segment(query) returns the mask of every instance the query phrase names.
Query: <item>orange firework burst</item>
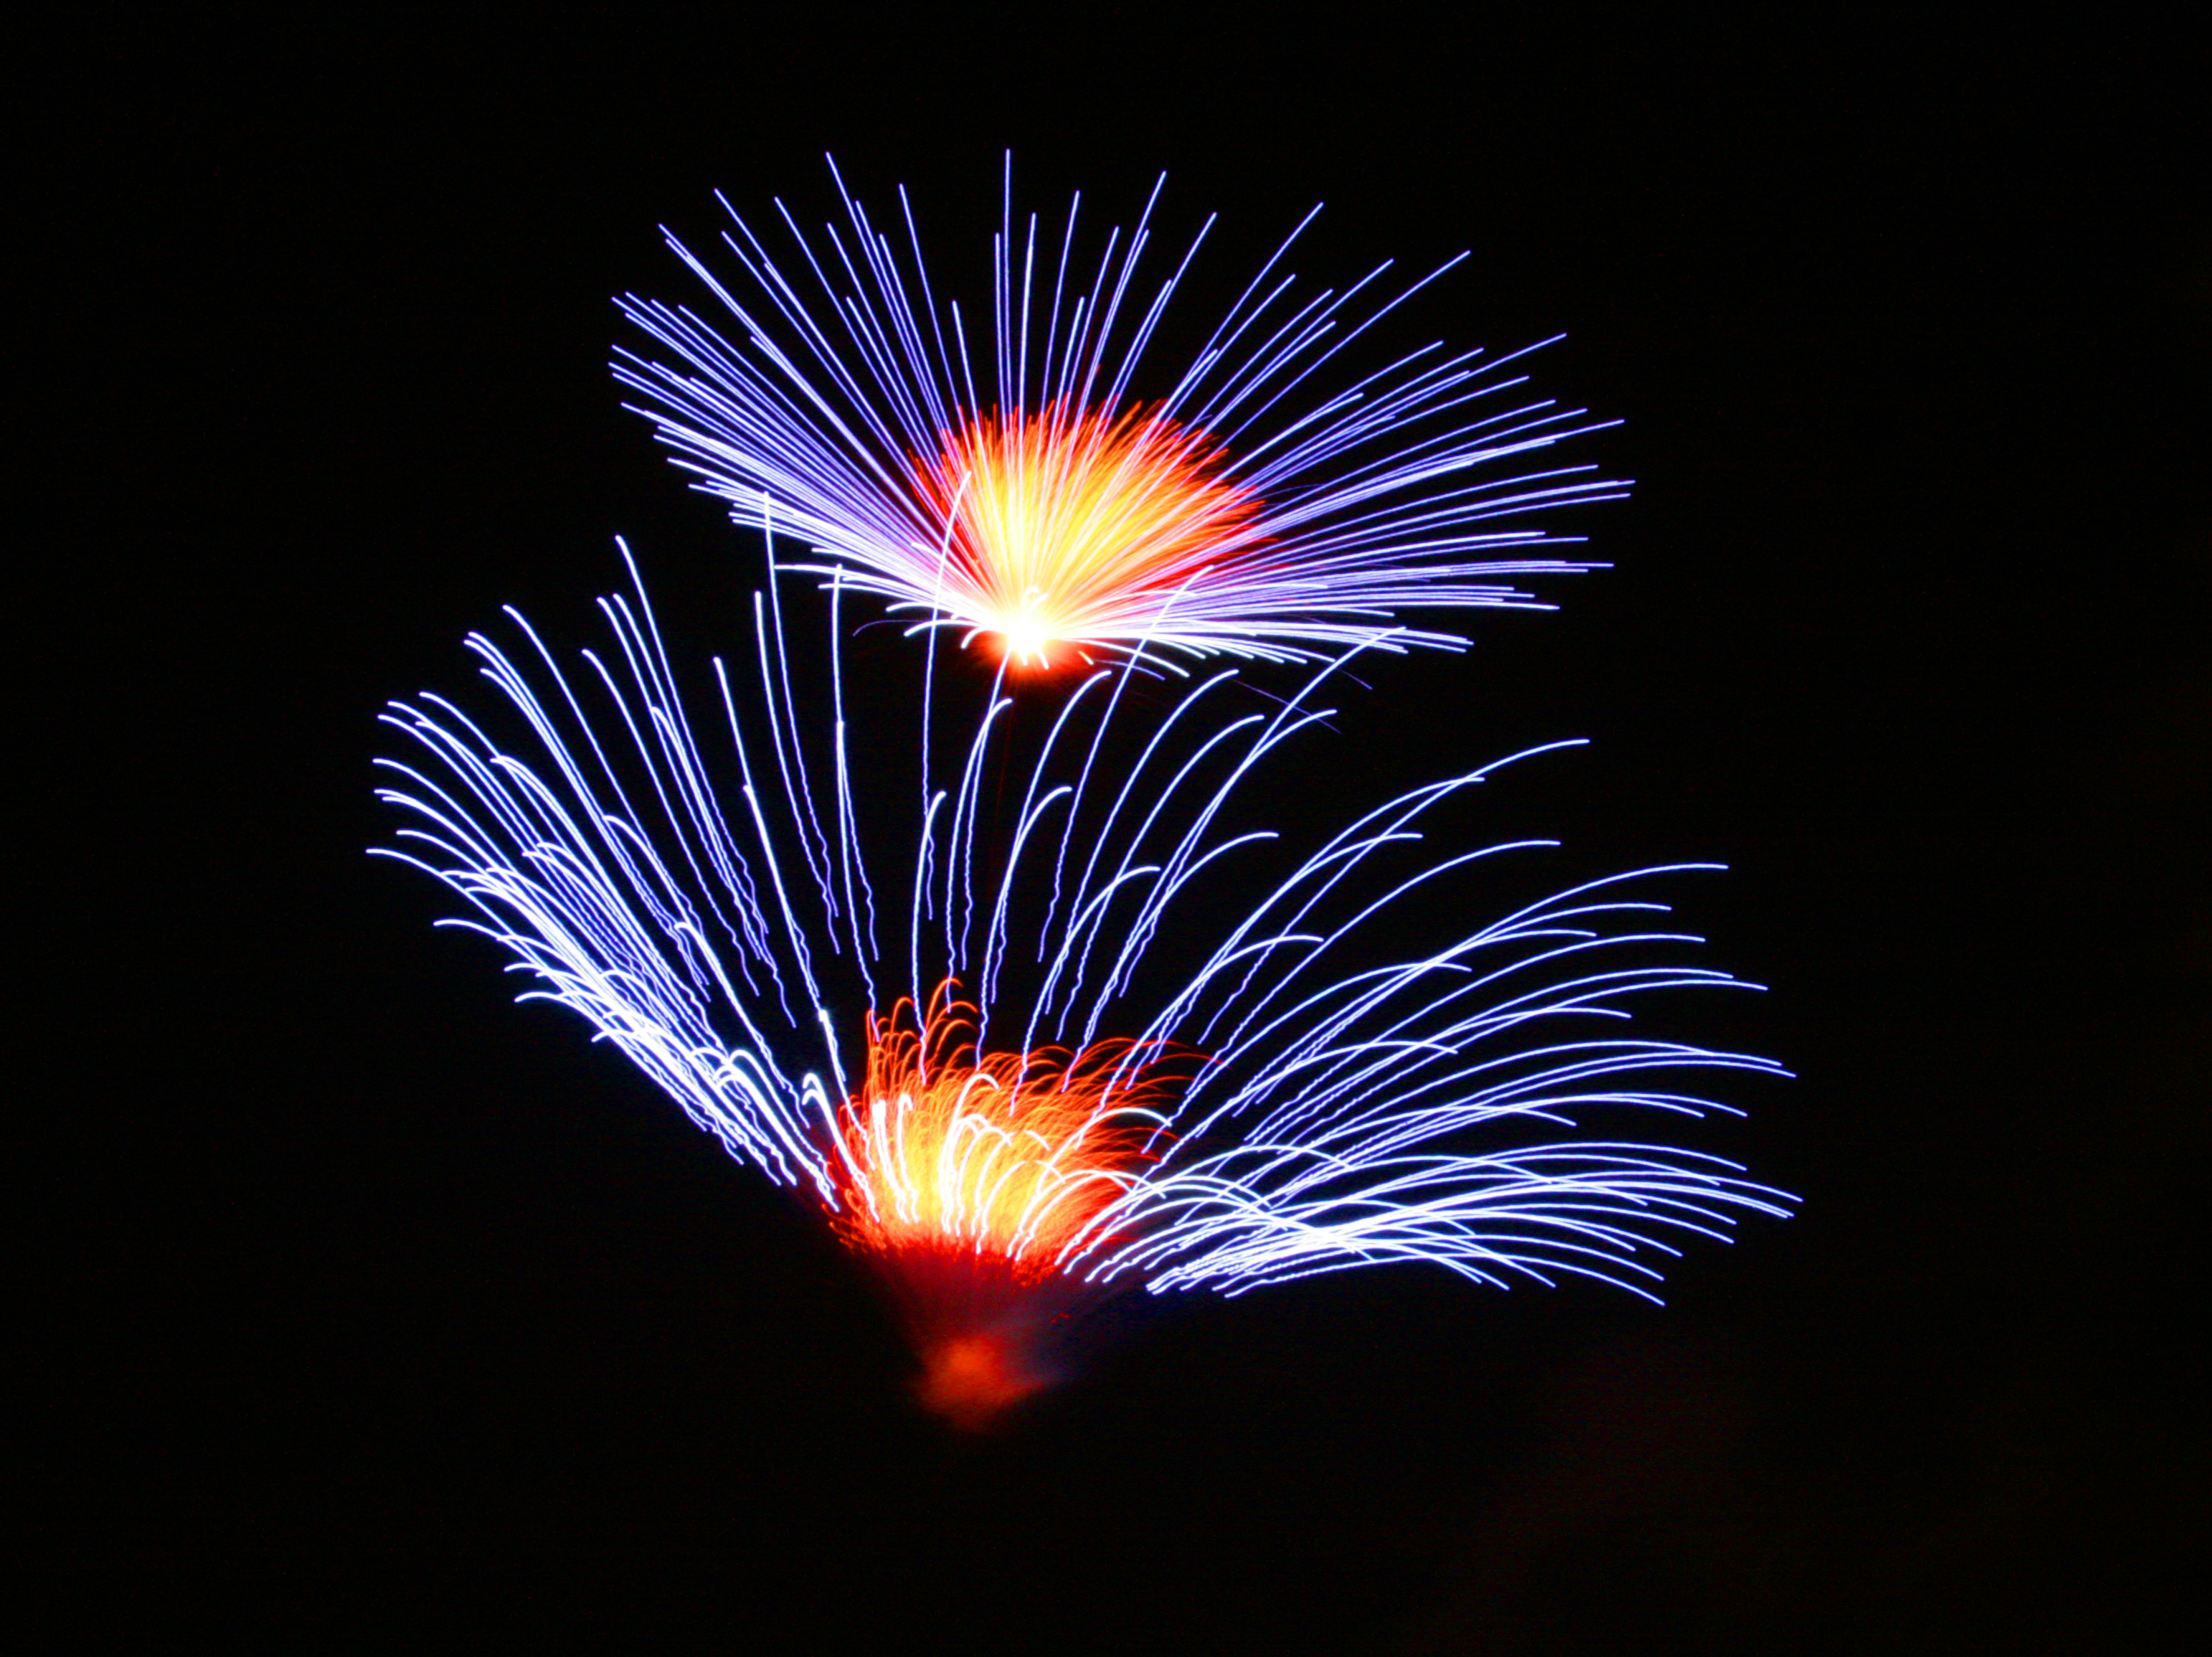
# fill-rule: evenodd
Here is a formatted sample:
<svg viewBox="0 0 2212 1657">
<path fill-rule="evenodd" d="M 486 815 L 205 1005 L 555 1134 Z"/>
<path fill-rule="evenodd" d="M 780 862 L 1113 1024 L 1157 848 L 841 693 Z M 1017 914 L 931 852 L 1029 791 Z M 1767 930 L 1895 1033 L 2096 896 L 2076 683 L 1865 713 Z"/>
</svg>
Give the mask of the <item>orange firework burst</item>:
<svg viewBox="0 0 2212 1657">
<path fill-rule="evenodd" d="M 915 1003 L 902 1000 L 888 1021 L 870 1014 L 866 1082 L 842 1114 L 842 1234 L 852 1246 L 877 1255 L 939 1254 L 1001 1263 L 1018 1280 L 1032 1283 L 1052 1274 L 1058 1254 L 1141 1171 L 1143 1142 L 1161 1119 L 1152 1106 L 1169 1086 L 1128 1040 L 1101 1042 L 1076 1055 L 1058 1048 L 982 1056 L 975 1050 L 975 1013 L 950 980 L 936 990 L 917 1027 L 908 1027 Z"/>
<path fill-rule="evenodd" d="M 1079 1292 L 1059 1277 L 1059 1257 L 1144 1170 L 1144 1141 L 1161 1123 L 1158 1105 L 1174 1082 L 1149 1067 L 1158 1056 L 1127 1040 L 1102 1042 L 1075 1054 L 1059 1048 L 981 1055 L 977 1045 L 975 1013 L 948 980 L 918 1018 L 913 1002 L 901 1001 L 888 1020 L 870 1014 L 866 1082 L 843 1110 L 838 1149 L 842 1210 L 832 1221 L 845 1241 L 878 1263 L 905 1311 L 926 1368 L 917 1391 L 925 1404 L 963 1426 L 978 1426 L 1049 1380 L 1036 1357 L 1039 1334 Z"/>
<path fill-rule="evenodd" d="M 1201 433 L 1187 431 L 1163 416 L 1134 409 L 1116 418 L 1060 405 L 1037 417 L 978 418 L 947 438 L 939 457 L 915 464 L 921 491 L 951 527 L 943 574 L 947 609 L 973 618 L 1014 668 L 1049 668 L 1054 649 L 1140 637 L 1165 600 L 1215 559 L 1255 544 L 1248 528 L 1261 506 L 1255 492 L 1217 480 L 1223 454 Z"/>
</svg>

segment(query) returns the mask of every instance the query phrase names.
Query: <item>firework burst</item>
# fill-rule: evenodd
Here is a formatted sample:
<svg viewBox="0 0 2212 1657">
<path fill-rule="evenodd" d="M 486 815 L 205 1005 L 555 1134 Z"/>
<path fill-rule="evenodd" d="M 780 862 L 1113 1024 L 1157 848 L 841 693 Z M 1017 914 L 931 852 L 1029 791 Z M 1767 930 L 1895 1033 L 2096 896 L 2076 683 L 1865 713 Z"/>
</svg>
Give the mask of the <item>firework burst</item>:
<svg viewBox="0 0 2212 1657">
<path fill-rule="evenodd" d="M 1143 653 L 1054 693 L 1024 728 L 1003 671 L 972 719 L 936 729 L 945 700 L 920 696 L 921 798 L 863 838 L 831 589 L 827 717 L 800 713 L 774 582 L 756 601 L 749 671 L 714 662 L 714 736 L 696 730 L 642 588 L 601 602 L 617 648 L 572 676 L 518 614 L 520 657 L 478 634 L 469 640 L 520 743 L 437 695 L 393 705 L 387 719 L 420 747 L 382 795 L 410 819 L 389 852 L 445 882 L 532 987 L 580 1014 L 742 1161 L 800 1192 L 894 1288 L 925 1362 L 921 1396 L 955 1420 L 977 1422 L 1048 1378 L 1038 1354 L 1042 1323 L 1116 1288 L 1224 1292 L 1362 1264 L 1421 1260 L 1489 1285 L 1586 1275 L 1648 1295 L 1673 1237 L 1722 1234 L 1742 1212 L 1780 1214 L 1787 1199 L 1705 1154 L 1577 1132 L 1582 1118 L 1725 1110 L 1681 1087 L 1698 1070 L 1781 1071 L 1769 1060 L 1627 1033 L 1631 1005 L 1653 990 L 1739 982 L 1669 958 L 1696 940 L 1665 928 L 1642 886 L 1662 868 L 1581 884 L 1411 953 L 1378 953 L 1379 929 L 1494 858 L 1549 842 L 1424 853 L 1421 821 L 1502 768 L 1495 765 L 1415 789 L 1364 814 L 1261 884 L 1244 917 L 1195 947 L 1155 947 L 1184 909 L 1275 838 L 1235 811 L 1283 746 L 1330 715 L 1317 701 L 1342 663 L 1321 667 L 1286 704 L 1236 704 L 1234 669 L 1190 685 L 1109 765 Z M 1012 808 L 988 802 L 983 778 L 997 771 Z"/>
<path fill-rule="evenodd" d="M 957 986 L 947 982 L 911 1030 L 901 1026 L 913 1003 L 902 1002 L 889 1022 L 869 1014 L 867 1067 L 861 1089 L 844 1108 L 836 1148 L 841 1161 L 839 1231 L 854 1246 L 896 1261 L 939 1251 L 1001 1262 L 1018 1280 L 1034 1283 L 1052 1273 L 1057 1256 L 1138 1178 L 1150 1131 L 1166 1119 L 1145 1102 L 1166 1088 L 1128 1041 L 1099 1042 L 1079 1055 L 1049 1048 L 1026 1053 L 981 1054 L 975 1039 L 976 1010 L 957 1000 Z"/>
<path fill-rule="evenodd" d="M 1605 423 L 1528 394 L 1517 351 L 1496 358 L 1431 344 L 1366 366 L 1354 348 L 1374 325 L 1443 273 L 1396 283 L 1387 260 L 1342 290 L 1305 291 L 1285 265 L 1308 216 L 1251 279 L 1192 359 L 1143 399 L 1146 350 L 1213 222 L 1158 277 L 1148 264 L 1158 185 L 1131 233 L 1079 253 L 1079 197 L 1055 232 L 1013 214 L 1010 169 L 991 264 L 990 322 L 979 342 L 972 315 L 932 288 L 907 195 L 900 192 L 901 236 L 882 231 L 838 180 L 844 219 L 810 239 L 779 202 L 790 248 L 781 257 L 732 209 L 723 239 L 733 282 L 671 235 L 669 244 L 708 287 L 729 320 L 630 295 L 620 306 L 665 356 L 620 351 L 614 369 L 675 456 L 746 526 L 778 527 L 814 549 L 799 568 L 830 574 L 931 625 L 953 627 L 1021 669 L 1146 649 L 1158 661 L 1214 655 L 1318 661 L 1346 648 L 1461 647 L 1457 635 L 1397 624 L 1407 608 L 1544 607 L 1513 583 L 1524 576 L 1595 567 L 1547 552 L 1565 541 L 1527 521 L 1540 510 L 1618 496 L 1626 486 L 1582 464 L 1544 464 L 1554 445 Z"/>
</svg>

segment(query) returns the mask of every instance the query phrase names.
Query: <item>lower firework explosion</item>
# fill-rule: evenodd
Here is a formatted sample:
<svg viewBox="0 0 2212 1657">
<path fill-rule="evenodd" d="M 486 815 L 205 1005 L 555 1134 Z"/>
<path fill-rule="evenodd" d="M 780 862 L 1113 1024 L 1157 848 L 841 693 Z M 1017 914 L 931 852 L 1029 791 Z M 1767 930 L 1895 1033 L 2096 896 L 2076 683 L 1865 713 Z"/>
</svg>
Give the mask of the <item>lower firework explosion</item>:
<svg viewBox="0 0 2212 1657">
<path fill-rule="evenodd" d="M 380 795 L 411 818 L 391 855 L 441 880 L 532 984 L 524 994 L 576 1010 L 740 1160 L 808 1197 L 891 1291 L 922 1359 L 921 1399 L 957 1423 L 977 1426 L 1048 1380 L 1047 1327 L 1125 1288 L 1223 1292 L 1359 1265 L 1423 1260 L 1489 1286 L 1580 1274 L 1650 1296 L 1671 1237 L 1723 1236 L 1741 1213 L 1784 1214 L 1788 1198 L 1708 1154 L 1574 1132 L 1585 1116 L 1729 1110 L 1680 1088 L 1690 1071 L 1784 1072 L 1767 1059 L 1624 1033 L 1630 1001 L 1653 990 L 1740 982 L 1666 959 L 1697 939 L 1659 928 L 1641 882 L 1701 864 L 1648 868 L 1579 884 L 1398 959 L 1373 957 L 1383 917 L 1449 913 L 1449 883 L 1495 856 L 1553 844 L 1520 841 L 1429 857 L 1419 822 L 1511 760 L 1417 788 L 1359 817 L 1277 878 L 1237 923 L 1196 944 L 1161 940 L 1274 834 L 1233 826 L 1231 809 L 1280 746 L 1333 711 L 1314 704 L 1341 660 L 1266 710 L 1235 712 L 1232 670 L 1185 686 L 1121 762 L 1108 734 L 1146 663 L 1142 650 L 1052 698 L 1048 728 L 1023 752 L 1003 673 L 935 785 L 933 680 L 921 686 L 921 795 L 909 827 L 864 848 L 850 755 L 884 751 L 848 733 L 832 587 L 829 718 L 803 718 L 795 705 L 775 582 L 753 600 L 757 679 L 713 663 L 723 734 L 710 744 L 696 733 L 644 589 L 601 600 L 621 664 L 584 652 L 599 712 L 514 612 L 533 671 L 480 634 L 468 643 L 528 734 L 519 758 L 454 704 L 428 693 L 386 716 L 427 754 Z M 878 892 L 901 892 L 898 944 L 882 946 Z M 991 828 L 985 777 L 1017 807 Z M 842 1041 L 866 1039 L 856 1086 Z"/>
</svg>

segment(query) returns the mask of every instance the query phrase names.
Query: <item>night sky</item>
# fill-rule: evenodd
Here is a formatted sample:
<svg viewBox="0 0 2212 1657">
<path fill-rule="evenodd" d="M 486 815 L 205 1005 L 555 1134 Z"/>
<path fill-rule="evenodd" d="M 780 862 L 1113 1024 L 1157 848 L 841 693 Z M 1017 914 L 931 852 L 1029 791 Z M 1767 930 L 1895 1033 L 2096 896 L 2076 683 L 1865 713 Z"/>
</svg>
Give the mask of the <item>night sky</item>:
<svg viewBox="0 0 2212 1657">
<path fill-rule="evenodd" d="M 2201 474 L 2206 253 L 2173 39 L 2072 35 L 2015 16 L 2004 38 L 1458 22 L 1435 34 L 1343 14 L 1319 34 L 1107 12 L 1044 26 L 830 18 L 818 25 L 244 31 L 71 48 L 33 216 L 55 288 L 21 326 L 55 368 L 33 420 L 62 512 L 28 546 L 62 596 L 18 618 L 39 789 L 23 908 L 41 966 L 17 1109 L 35 1124 L 31 1549 L 63 1627 L 209 1632 L 297 1649 L 521 1639 L 589 1650 L 1464 1653 L 2105 1648 L 2154 1639 L 2184 1605 L 2205 1481 L 2196 1223 L 2206 1187 L 2205 532 Z M 1286 814 L 1565 736 L 1593 744 L 1516 777 L 1496 822 L 1561 838 L 1568 870 L 1709 859 L 1730 869 L 1668 888 L 1710 965 L 1771 988 L 1653 1003 L 1651 1032 L 1774 1055 L 1798 1077 L 1713 1083 L 1748 1119 L 1653 1127 L 1801 1196 L 1802 1214 L 1688 1250 L 1657 1309 L 1598 1286 L 1482 1291 L 1441 1270 L 1395 1268 L 1117 1313 L 1086 1374 L 984 1439 L 951 1434 L 910 1400 L 911 1358 L 867 1282 L 804 1206 L 732 1160 L 567 1013 L 521 1007 L 490 946 L 431 928 L 453 906 L 430 881 L 363 854 L 396 825 L 370 795 L 385 701 L 428 688 L 482 700 L 460 639 L 512 602 L 570 647 L 592 643 L 628 536 L 689 660 L 732 648 L 760 552 L 671 468 L 606 375 L 616 292 L 695 296 L 655 227 L 711 238 L 718 186 L 748 212 L 831 207 L 825 149 L 866 201 L 914 189 L 935 277 L 977 292 L 1007 148 L 1022 202 L 1126 223 L 1162 169 L 1170 232 L 1218 211 L 1210 281 L 1247 273 L 1316 200 L 1327 204 L 1300 267 L 1322 281 L 1474 255 L 1420 302 L 1401 335 L 1505 349 L 1565 332 L 1533 365 L 1541 391 L 1625 423 L 1577 449 L 1637 484 L 1632 500 L 1557 516 L 1613 569 L 1544 584 L 1556 613 L 1470 617 L 1471 654 L 1377 667 Z"/>
</svg>

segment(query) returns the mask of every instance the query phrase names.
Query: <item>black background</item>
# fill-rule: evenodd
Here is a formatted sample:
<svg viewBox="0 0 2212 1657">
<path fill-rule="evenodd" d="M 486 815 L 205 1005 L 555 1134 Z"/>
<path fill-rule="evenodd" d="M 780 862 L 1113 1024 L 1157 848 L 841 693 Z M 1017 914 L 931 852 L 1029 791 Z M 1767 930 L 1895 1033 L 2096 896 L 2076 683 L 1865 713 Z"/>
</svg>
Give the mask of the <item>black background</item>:
<svg viewBox="0 0 2212 1657">
<path fill-rule="evenodd" d="M 1043 22 L 867 17 L 485 29 L 279 27 L 73 42 L 49 56 L 30 224 L 45 297 L 19 314 L 44 393 L 27 417 L 54 526 L 24 556 L 64 584 L 17 617 L 36 784 L 21 891 L 38 984 L 24 1033 L 34 1236 L 32 1549 L 64 1626 L 212 1630 L 313 1649 L 351 1637 L 743 1649 L 1492 1652 L 2099 1648 L 2172 1630 L 2205 1478 L 2193 1252 L 2204 1179 L 2204 521 L 2198 499 L 2204 250 L 2178 40 L 2014 13 L 1999 38 L 1797 18 L 1786 34 L 1470 13 L 1437 30 L 1344 13 L 1317 29 L 1107 10 Z M 470 682 L 459 638 L 510 601 L 574 643 L 627 533 L 702 650 L 754 556 L 667 467 L 605 377 L 613 292 L 689 293 L 654 227 L 711 233 L 714 190 L 827 210 L 826 149 L 868 200 L 915 188 L 938 275 L 976 270 L 1009 146 L 1023 199 L 1049 210 L 1079 186 L 1124 221 L 1161 168 L 1172 224 L 1218 210 L 1221 271 L 1247 269 L 1316 199 L 1316 276 L 1475 253 L 1418 316 L 1449 340 L 1510 347 L 1559 331 L 1540 387 L 1626 422 L 1589 451 L 1638 483 L 1633 502 L 1575 515 L 1611 570 L 1551 585 L 1558 614 L 1478 618 L 1472 655 L 1380 672 L 1368 753 L 1426 774 L 1560 735 L 1595 746 L 1516 785 L 1527 809 L 1592 863 L 1713 857 L 1733 871 L 1678 893 L 1713 963 L 1774 986 L 1757 1002 L 1668 1009 L 1668 1030 L 1776 1054 L 1802 1079 L 1729 1090 L 1753 1117 L 1698 1138 L 1804 1197 L 1802 1216 L 1690 1254 L 1658 1311 L 1595 1288 L 1484 1295 L 1440 1272 L 1381 1270 L 1177 1308 L 995 1438 L 954 1438 L 913 1407 L 893 1328 L 824 1234 L 556 1012 L 516 1008 L 488 950 L 430 931 L 441 894 L 362 850 L 390 832 L 368 791 L 386 698 Z"/>
</svg>

